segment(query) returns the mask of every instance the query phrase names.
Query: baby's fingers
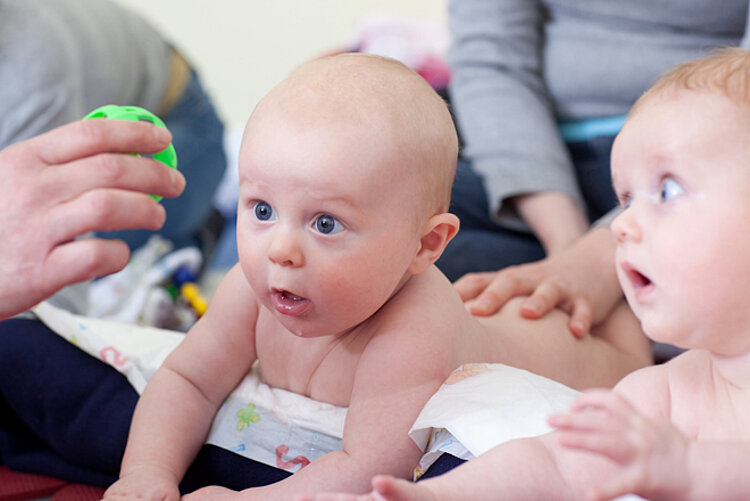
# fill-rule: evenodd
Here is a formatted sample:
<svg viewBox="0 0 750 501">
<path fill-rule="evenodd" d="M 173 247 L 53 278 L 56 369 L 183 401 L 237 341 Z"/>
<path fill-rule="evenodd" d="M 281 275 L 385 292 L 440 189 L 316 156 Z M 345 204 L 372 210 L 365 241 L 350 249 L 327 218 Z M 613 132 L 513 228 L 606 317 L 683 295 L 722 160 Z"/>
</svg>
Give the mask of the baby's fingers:
<svg viewBox="0 0 750 501">
<path fill-rule="evenodd" d="M 571 405 L 571 409 L 574 413 L 589 409 L 595 409 L 612 414 L 621 414 L 633 410 L 632 406 L 623 398 L 613 391 L 601 389 L 588 390 L 578 395 Z"/>
<path fill-rule="evenodd" d="M 557 440 L 560 445 L 566 448 L 581 450 L 596 454 L 602 455 L 619 464 L 623 464 L 631 460 L 634 455 L 634 452 L 627 442 L 623 440 L 620 434 L 607 431 L 592 431 L 566 430 L 557 431 Z"/>
</svg>

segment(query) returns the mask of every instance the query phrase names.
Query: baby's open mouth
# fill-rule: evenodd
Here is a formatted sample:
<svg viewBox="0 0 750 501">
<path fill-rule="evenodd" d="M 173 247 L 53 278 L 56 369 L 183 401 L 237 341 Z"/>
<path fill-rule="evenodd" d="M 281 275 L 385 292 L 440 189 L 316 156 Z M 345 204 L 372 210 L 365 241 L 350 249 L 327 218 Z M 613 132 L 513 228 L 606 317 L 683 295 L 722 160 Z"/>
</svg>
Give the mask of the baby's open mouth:
<svg viewBox="0 0 750 501">
<path fill-rule="evenodd" d="M 286 290 L 276 289 L 272 289 L 272 299 L 276 310 L 281 313 L 287 315 L 298 315 L 307 310 L 311 303 L 309 299 L 296 295 Z"/>
<path fill-rule="evenodd" d="M 623 269 L 628 279 L 636 291 L 647 287 L 651 285 L 652 281 L 646 276 L 637 270 L 631 265 L 628 263 L 623 263 Z"/>
</svg>

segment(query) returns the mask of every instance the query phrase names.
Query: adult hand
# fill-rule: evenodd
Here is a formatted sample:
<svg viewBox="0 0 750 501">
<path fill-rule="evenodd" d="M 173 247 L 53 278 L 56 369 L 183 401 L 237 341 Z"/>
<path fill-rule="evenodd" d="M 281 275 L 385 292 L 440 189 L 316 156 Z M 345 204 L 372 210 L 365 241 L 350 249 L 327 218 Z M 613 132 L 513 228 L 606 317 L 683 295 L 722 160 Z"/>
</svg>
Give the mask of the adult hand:
<svg viewBox="0 0 750 501">
<path fill-rule="evenodd" d="M 615 270 L 614 261 L 615 240 L 607 227 L 599 227 L 590 231 L 572 245 L 538 262 L 509 267 L 497 272 L 474 273 L 468 274 L 456 281 L 454 285 L 469 311 L 474 315 L 487 316 L 495 313 L 510 299 L 517 296 L 528 296 L 521 306 L 521 314 L 528 319 L 540 318 L 553 309 L 558 308 L 570 314 L 568 326 L 573 334 L 580 337 L 588 333 L 591 327 L 605 318 L 622 296 Z"/>
<path fill-rule="evenodd" d="M 99 239 L 75 239 L 89 232 L 141 228 L 156 230 L 163 225 L 166 215 L 163 208 L 147 194 L 175 197 L 184 190 L 185 180 L 181 174 L 150 158 L 133 156 L 127 153 L 153 154 L 166 148 L 172 138 L 167 131 L 148 123 L 113 120 L 90 120 L 72 123 L 0 151 L 0 220 L 0 319 L 22 312 L 65 286 L 120 270 L 128 263 L 129 251 L 125 242 Z"/>
</svg>

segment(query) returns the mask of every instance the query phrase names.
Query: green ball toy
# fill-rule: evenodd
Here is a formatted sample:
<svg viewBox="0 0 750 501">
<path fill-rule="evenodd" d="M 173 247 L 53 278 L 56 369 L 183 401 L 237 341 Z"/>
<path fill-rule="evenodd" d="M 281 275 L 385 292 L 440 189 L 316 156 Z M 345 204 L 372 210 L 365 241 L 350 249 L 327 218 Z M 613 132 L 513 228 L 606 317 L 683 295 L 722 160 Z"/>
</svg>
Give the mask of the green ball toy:
<svg viewBox="0 0 750 501">
<path fill-rule="evenodd" d="M 162 128 L 166 128 L 164 122 L 154 114 L 143 108 L 134 106 L 105 105 L 94 110 L 85 116 L 82 120 L 101 118 L 105 118 L 118 120 L 141 121 L 148 121 Z M 173 169 L 177 169 L 177 157 L 175 149 L 171 142 L 166 149 L 160 152 L 153 154 L 153 158 L 163 163 Z M 150 195 L 154 200 L 159 201 L 163 198 L 155 195 Z M 132 154 L 140 157 L 141 155 L 134 153 Z"/>
</svg>

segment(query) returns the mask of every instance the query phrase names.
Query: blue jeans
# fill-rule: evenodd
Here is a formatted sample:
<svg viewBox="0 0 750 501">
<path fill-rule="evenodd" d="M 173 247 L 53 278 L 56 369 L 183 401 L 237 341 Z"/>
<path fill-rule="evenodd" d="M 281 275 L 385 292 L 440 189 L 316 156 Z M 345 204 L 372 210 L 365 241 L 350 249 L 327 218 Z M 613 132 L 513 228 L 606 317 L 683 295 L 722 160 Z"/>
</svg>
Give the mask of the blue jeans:
<svg viewBox="0 0 750 501">
<path fill-rule="evenodd" d="M 442 256 L 436 264 L 452 282 L 469 272 L 494 271 L 512 265 L 540 260 L 546 256 L 542 246 L 533 234 L 509 229 L 498 224 L 490 218 L 488 200 L 482 177 L 474 171 L 470 163 L 460 158 L 452 193 L 451 211 L 461 220 L 461 227 L 456 237 L 450 242 Z M 616 198 L 611 185 L 610 164 L 609 157 L 614 137 L 607 136 L 568 144 L 568 149 L 576 169 L 577 180 L 586 205 L 587 215 L 592 222 L 605 214 L 616 205 Z"/>
<path fill-rule="evenodd" d="M 178 168 L 186 178 L 187 184 L 183 193 L 178 198 L 161 200 L 168 216 L 165 225 L 156 233 L 173 242 L 177 247 L 190 244 L 200 226 L 208 217 L 213 207 L 213 199 L 217 188 L 225 172 L 227 163 L 223 142 L 224 128 L 209 97 L 204 90 L 196 73 L 192 72 L 191 78 L 182 95 L 171 110 L 162 118 L 173 137 L 173 142 L 178 158 Z M 142 246 L 153 232 L 146 230 L 125 230 L 102 233 L 98 236 L 122 239 L 133 249 Z"/>
</svg>

